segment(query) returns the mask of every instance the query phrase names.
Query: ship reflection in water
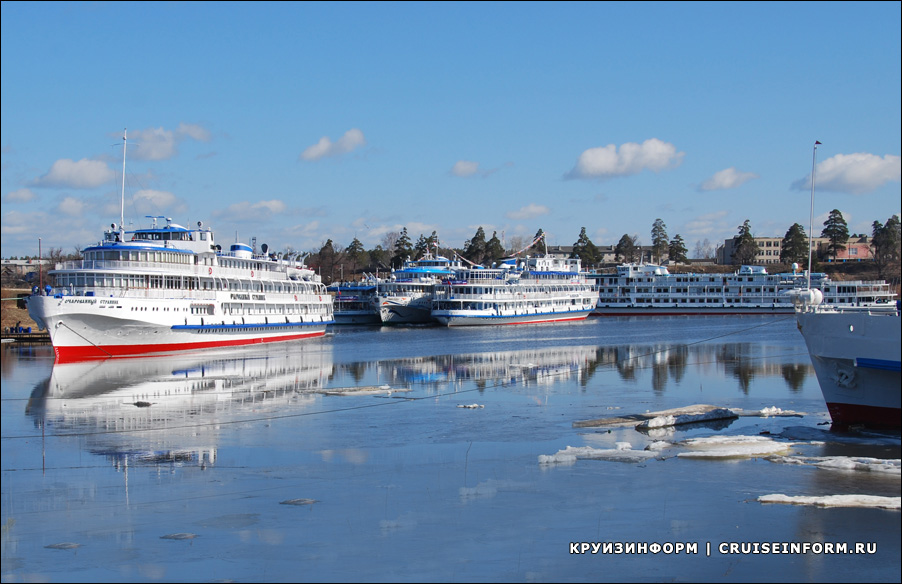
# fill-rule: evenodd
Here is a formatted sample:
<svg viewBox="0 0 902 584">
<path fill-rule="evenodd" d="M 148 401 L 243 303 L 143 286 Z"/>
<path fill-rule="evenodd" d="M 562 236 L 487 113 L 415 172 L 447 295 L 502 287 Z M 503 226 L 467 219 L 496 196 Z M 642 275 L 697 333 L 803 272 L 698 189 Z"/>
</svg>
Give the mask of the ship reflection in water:
<svg viewBox="0 0 902 584">
<path fill-rule="evenodd" d="M 33 417 L 35 426 L 58 436 L 83 436 L 91 453 L 108 457 L 116 464 L 192 463 L 202 465 L 215 464 L 217 442 L 222 426 L 251 418 L 258 419 L 301 411 L 315 401 L 315 392 L 323 387 L 333 368 L 330 352 L 291 351 L 291 344 L 283 346 L 163 357 L 134 358 L 55 364 L 50 377 L 35 386 L 25 412 Z"/>
</svg>

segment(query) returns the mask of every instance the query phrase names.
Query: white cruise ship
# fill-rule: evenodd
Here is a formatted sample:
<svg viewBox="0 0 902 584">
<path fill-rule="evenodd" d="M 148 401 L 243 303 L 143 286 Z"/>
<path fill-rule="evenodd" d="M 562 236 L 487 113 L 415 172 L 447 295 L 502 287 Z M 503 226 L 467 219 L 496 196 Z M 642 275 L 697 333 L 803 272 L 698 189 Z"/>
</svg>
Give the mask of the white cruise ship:
<svg viewBox="0 0 902 584">
<path fill-rule="evenodd" d="M 214 239 L 213 231 L 199 223 L 194 230 L 172 223 L 169 219 L 160 227 L 154 217 L 151 227 L 129 231 L 113 226 L 101 242 L 84 250 L 84 260 L 61 263 L 48 273 L 54 282 L 43 290 L 36 288 L 26 302 L 31 317 L 49 332 L 57 360 L 61 362 L 255 344 L 322 336 L 333 321 L 333 300 L 314 271 L 306 267 L 300 258 L 268 254 L 265 243 L 260 254 L 244 243 L 233 244 L 228 251 L 222 251 Z"/>
<path fill-rule="evenodd" d="M 794 307 L 788 292 L 805 288 L 808 284 L 807 276 L 802 272 L 769 274 L 763 266 L 742 266 L 737 272 L 726 274 L 692 273 L 670 273 L 665 266 L 626 264 L 618 267 L 615 274 L 593 274 L 589 277 L 595 284 L 598 296 L 597 305 L 591 314 L 601 316 L 780 314 L 793 314 Z M 812 273 L 810 286 L 821 290 L 827 303 L 838 306 L 884 306 L 892 302 L 895 296 L 886 281 L 836 281 L 821 273 Z"/>
<path fill-rule="evenodd" d="M 393 270 L 389 278 L 377 281 L 377 289 L 372 299 L 373 310 L 383 324 L 417 324 L 435 322 L 431 315 L 433 297 L 436 285 L 442 280 L 453 276 L 460 264 L 440 255 L 426 254 L 423 258 L 416 260 L 406 260 L 400 270 Z"/>
<path fill-rule="evenodd" d="M 460 326 L 559 322 L 585 319 L 595 307 L 597 294 L 580 269 L 580 260 L 539 256 L 518 260 L 512 259 L 495 268 L 460 268 L 452 279 L 444 281 L 436 286 L 431 315 L 440 323 L 447 326 Z"/>
</svg>

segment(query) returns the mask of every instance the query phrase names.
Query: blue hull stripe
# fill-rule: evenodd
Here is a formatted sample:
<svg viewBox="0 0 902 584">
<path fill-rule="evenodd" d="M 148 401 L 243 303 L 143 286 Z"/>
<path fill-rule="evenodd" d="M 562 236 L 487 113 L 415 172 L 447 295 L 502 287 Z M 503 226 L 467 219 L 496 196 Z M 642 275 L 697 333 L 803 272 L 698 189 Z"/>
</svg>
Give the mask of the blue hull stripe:
<svg viewBox="0 0 902 584">
<path fill-rule="evenodd" d="M 856 358 L 856 366 L 864 368 L 883 370 L 898 372 L 902 371 L 902 367 L 900 367 L 900 361 L 895 361 L 878 359 L 862 358 Z"/>
</svg>

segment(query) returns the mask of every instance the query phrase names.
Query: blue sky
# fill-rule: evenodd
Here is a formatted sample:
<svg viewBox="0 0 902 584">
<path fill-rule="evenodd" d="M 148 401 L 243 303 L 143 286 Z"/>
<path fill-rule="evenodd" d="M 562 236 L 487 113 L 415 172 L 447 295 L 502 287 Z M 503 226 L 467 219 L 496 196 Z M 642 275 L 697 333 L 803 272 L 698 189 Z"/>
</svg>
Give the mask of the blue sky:
<svg viewBox="0 0 902 584">
<path fill-rule="evenodd" d="M 871 232 L 871 223 L 900 213 L 901 44 L 900 2 L 752 3 L 518 3 L 2 2 L 2 256 L 36 255 L 39 246 L 69 251 L 95 243 L 120 214 L 121 135 L 128 128 L 125 224 L 147 226 L 146 215 L 164 215 L 185 226 L 201 221 L 216 230 L 221 244 L 255 237 L 275 249 L 317 250 L 328 239 L 344 247 L 356 237 L 369 249 L 405 226 L 412 239 L 436 232 L 444 245 L 459 247 L 481 227 L 511 243 L 544 229 L 552 245 L 574 244 L 583 226 L 596 245 L 614 244 L 626 233 L 648 245 L 653 221 L 663 219 L 669 236 L 681 235 L 692 253 L 697 241 L 723 242 L 748 218 L 755 236 L 782 236 L 795 221 L 808 229 L 812 146 L 819 139 L 814 235 L 831 209 L 841 210 L 852 232 Z"/>
</svg>

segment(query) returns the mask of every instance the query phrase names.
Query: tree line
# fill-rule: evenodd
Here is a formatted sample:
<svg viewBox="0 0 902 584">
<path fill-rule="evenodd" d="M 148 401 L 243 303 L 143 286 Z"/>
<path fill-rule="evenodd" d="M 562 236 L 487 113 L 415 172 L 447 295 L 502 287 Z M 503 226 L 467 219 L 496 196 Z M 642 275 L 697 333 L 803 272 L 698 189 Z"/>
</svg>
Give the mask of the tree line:
<svg viewBox="0 0 902 584">
<path fill-rule="evenodd" d="M 540 228 L 530 243 L 518 236 L 504 244 L 495 230 L 489 239 L 481 225 L 474 235 L 458 248 L 442 246 L 435 230 L 428 236 L 421 234 L 414 243 L 406 227 L 399 232 L 386 233 L 381 242 L 368 251 L 356 236 L 346 248 L 329 239 L 317 250 L 308 251 L 305 260 L 308 266 L 316 270 L 327 284 L 340 280 L 358 279 L 364 274 L 374 274 L 400 268 L 407 259 L 417 260 L 430 255 L 441 255 L 479 265 L 489 266 L 515 254 L 533 254 L 544 250 L 544 231 Z M 874 220 L 869 245 L 881 278 L 892 267 L 898 268 L 900 263 L 900 218 L 894 214 L 884 223 Z M 663 220 L 657 217 L 651 227 L 650 260 L 659 264 L 667 260 L 678 263 L 690 263 L 687 246 L 680 234 L 670 238 Z M 781 242 L 780 261 L 786 264 L 807 262 L 809 243 L 804 227 L 795 222 L 787 231 Z M 835 260 L 837 254 L 845 249 L 850 236 L 847 224 L 840 211 L 833 209 L 825 222 L 820 237 L 827 239 L 826 254 Z M 749 221 L 745 220 L 733 238 L 732 264 L 737 265 L 753 264 L 759 252 Z M 604 262 L 602 250 L 591 241 L 583 226 L 572 247 L 571 258 L 579 258 L 584 269 L 595 269 Z M 624 234 L 614 247 L 614 262 L 638 263 L 645 260 L 647 255 L 637 235 Z M 81 258 L 81 249 L 77 248 L 74 254 L 64 255 L 61 248 L 51 248 L 45 257 L 53 264 L 63 261 Z M 693 258 L 710 259 L 714 257 L 714 246 L 706 238 L 696 244 Z"/>
</svg>

